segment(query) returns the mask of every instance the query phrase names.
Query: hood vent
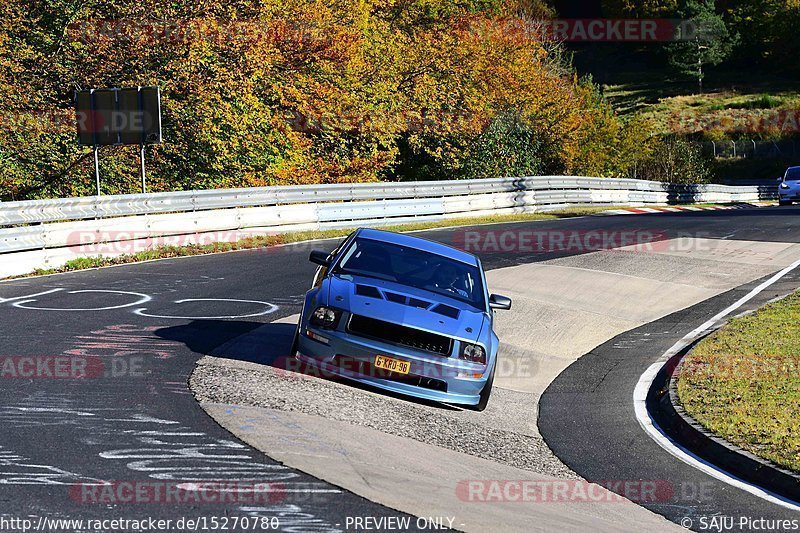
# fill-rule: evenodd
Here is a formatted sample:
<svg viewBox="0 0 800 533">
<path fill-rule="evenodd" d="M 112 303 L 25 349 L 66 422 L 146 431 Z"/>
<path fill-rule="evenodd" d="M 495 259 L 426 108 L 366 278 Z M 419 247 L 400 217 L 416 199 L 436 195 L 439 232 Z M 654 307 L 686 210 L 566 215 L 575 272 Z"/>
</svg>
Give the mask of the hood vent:
<svg viewBox="0 0 800 533">
<path fill-rule="evenodd" d="M 453 319 L 458 319 L 460 311 L 456 308 L 442 304 L 440 304 L 435 307 L 431 310 L 434 312 Z"/>
<path fill-rule="evenodd" d="M 387 300 L 396 303 L 420 309 L 427 309 L 431 306 L 431 302 L 412 297 L 408 297 L 404 295 L 390 292 L 384 290 L 384 295 Z"/>
<path fill-rule="evenodd" d="M 409 297 L 408 305 L 412 306 L 413 307 L 422 309 L 426 309 L 431 305 L 430 302 L 429 302 L 411 297 L 410 299 Z"/>
<path fill-rule="evenodd" d="M 388 301 L 405 305 L 407 304 L 407 297 L 403 295 L 395 293 L 389 292 L 384 292 L 385 296 Z"/>
<path fill-rule="evenodd" d="M 378 288 L 372 286 L 357 284 L 355 290 L 356 295 L 384 300 L 420 309 L 429 309 L 432 304 L 431 302 L 397 293 L 386 291 L 381 292 Z M 452 308 L 455 313 L 457 318 L 458 311 Z"/>
<path fill-rule="evenodd" d="M 379 290 L 375 287 L 363 285 L 356 285 L 356 289 L 355 291 L 357 295 L 379 299 L 383 300 L 383 298 Z"/>
</svg>

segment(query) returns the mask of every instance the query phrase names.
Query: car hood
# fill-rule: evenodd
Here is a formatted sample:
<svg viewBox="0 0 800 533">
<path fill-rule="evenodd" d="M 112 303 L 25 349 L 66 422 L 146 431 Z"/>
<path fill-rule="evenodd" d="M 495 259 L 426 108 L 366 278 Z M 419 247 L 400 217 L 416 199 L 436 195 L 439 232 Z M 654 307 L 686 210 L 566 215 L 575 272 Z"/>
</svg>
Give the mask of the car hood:
<svg viewBox="0 0 800 533">
<path fill-rule="evenodd" d="M 427 291 L 387 281 L 357 276 L 333 276 L 328 279 L 328 301 L 329 305 L 357 314 L 473 342 L 477 342 L 488 318 L 487 312 L 482 312 L 463 302 Z"/>
</svg>

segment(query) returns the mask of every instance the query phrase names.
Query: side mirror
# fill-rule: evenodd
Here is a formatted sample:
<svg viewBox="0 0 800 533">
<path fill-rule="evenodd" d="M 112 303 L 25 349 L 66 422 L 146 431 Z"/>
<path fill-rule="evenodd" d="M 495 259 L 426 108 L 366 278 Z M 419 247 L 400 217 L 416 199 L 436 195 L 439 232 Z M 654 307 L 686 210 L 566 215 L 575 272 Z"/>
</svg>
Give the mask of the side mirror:
<svg viewBox="0 0 800 533">
<path fill-rule="evenodd" d="M 309 261 L 316 264 L 327 268 L 330 266 L 330 262 L 328 258 L 330 253 L 324 251 L 316 250 L 311 252 L 309 257 Z"/>
<path fill-rule="evenodd" d="M 782 182 L 784 178 L 782 177 L 781 177 L 777 178 L 778 183 L 779 182 Z"/>
<path fill-rule="evenodd" d="M 492 294 L 494 295 L 490 295 L 489 302 L 490 309 L 510 310 L 512 306 L 512 300 L 508 297 Z"/>
</svg>

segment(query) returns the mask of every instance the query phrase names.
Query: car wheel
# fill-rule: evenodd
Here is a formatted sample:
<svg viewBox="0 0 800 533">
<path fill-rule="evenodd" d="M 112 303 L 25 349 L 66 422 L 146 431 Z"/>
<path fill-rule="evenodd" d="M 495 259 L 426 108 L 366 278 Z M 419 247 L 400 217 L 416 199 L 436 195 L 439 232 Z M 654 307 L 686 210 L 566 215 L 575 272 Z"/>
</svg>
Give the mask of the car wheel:
<svg viewBox="0 0 800 533">
<path fill-rule="evenodd" d="M 779 206 L 787 206 L 792 205 L 792 203 L 791 201 L 787 201 L 779 200 Z"/>
<path fill-rule="evenodd" d="M 495 371 L 495 368 L 493 367 L 492 371 L 485 385 L 480 394 L 480 398 L 478 404 L 474 406 L 474 410 L 480 412 L 484 411 L 488 404 L 492 389 Z"/>
</svg>

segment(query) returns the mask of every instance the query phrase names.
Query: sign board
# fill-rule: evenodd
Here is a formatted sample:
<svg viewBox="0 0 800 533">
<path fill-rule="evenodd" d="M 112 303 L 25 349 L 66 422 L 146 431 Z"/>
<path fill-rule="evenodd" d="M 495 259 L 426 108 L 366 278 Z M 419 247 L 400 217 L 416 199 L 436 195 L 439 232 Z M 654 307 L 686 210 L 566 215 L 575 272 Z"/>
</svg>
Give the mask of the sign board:
<svg viewBox="0 0 800 533">
<path fill-rule="evenodd" d="M 156 87 L 137 87 L 133 88 L 96 89 L 75 92 L 75 102 L 79 145 L 89 146 L 126 145 L 136 145 L 157 144 L 162 142 L 161 121 L 160 90 Z"/>
</svg>

